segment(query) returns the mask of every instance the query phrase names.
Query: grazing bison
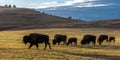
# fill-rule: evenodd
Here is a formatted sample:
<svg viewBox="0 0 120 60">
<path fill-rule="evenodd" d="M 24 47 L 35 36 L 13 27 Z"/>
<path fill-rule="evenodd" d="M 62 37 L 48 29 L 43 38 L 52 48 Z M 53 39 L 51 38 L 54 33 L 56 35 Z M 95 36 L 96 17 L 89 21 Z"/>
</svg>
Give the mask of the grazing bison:
<svg viewBox="0 0 120 60">
<path fill-rule="evenodd" d="M 77 38 L 69 38 L 68 41 L 67 45 L 69 45 L 71 42 L 71 46 L 73 41 L 75 44 L 76 46 L 77 44 Z"/>
<path fill-rule="evenodd" d="M 115 37 L 110 37 L 109 40 L 110 43 L 112 41 L 115 42 Z"/>
<path fill-rule="evenodd" d="M 82 40 L 81 43 L 82 44 L 90 44 L 91 41 L 95 46 L 96 40 L 96 36 L 92 35 L 85 35 Z"/>
<path fill-rule="evenodd" d="M 100 35 L 98 39 L 98 42 L 100 46 L 105 39 L 107 43 L 108 41 L 108 35 Z"/>
<path fill-rule="evenodd" d="M 67 36 L 65 35 L 60 35 L 58 34 L 54 36 L 53 44 L 54 46 L 57 42 L 59 46 L 60 42 L 63 42 L 65 45 L 66 43 Z"/>
<path fill-rule="evenodd" d="M 29 49 L 34 45 L 36 45 L 37 49 L 39 47 L 38 43 L 45 43 L 45 48 L 44 48 L 45 50 L 48 44 L 50 49 L 51 49 L 51 47 L 49 41 L 49 36 L 41 34 L 33 33 L 32 32 L 29 36 L 27 35 L 26 34 L 23 38 L 23 43 L 28 44 L 26 43 L 30 43 L 30 45 L 28 49 Z"/>
</svg>

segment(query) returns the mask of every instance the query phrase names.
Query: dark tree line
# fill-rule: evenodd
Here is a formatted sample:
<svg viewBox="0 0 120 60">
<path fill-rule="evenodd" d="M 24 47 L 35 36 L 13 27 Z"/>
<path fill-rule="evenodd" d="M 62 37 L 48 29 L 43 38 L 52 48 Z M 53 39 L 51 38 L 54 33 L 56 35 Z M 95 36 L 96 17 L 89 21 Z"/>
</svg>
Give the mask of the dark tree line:
<svg viewBox="0 0 120 60">
<path fill-rule="evenodd" d="M 68 19 L 71 19 L 83 22 L 85 22 L 85 20 L 80 19 L 82 18 L 76 19 L 72 18 L 74 17 L 69 16 Z"/>
</svg>

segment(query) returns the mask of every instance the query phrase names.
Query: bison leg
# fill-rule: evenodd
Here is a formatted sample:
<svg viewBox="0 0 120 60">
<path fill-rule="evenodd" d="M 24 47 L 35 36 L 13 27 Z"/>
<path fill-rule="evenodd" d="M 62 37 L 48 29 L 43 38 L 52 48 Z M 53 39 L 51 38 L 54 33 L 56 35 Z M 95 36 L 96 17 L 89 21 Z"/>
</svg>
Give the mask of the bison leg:
<svg viewBox="0 0 120 60">
<path fill-rule="evenodd" d="M 47 45 L 46 41 L 45 44 L 44 51 L 46 49 Z"/>
<path fill-rule="evenodd" d="M 72 41 L 71 44 L 72 46 Z"/>
<path fill-rule="evenodd" d="M 38 49 L 39 45 L 37 44 L 35 44 L 37 49 Z"/>
<path fill-rule="evenodd" d="M 111 42 L 111 40 L 108 41 Z"/>
<path fill-rule="evenodd" d="M 58 42 L 58 45 L 60 45 L 60 42 Z"/>
<path fill-rule="evenodd" d="M 29 49 L 34 45 L 32 43 L 31 43 L 28 49 Z"/>
<path fill-rule="evenodd" d="M 103 42 L 99 42 L 99 45 L 103 44 L 101 43 Z"/>
<path fill-rule="evenodd" d="M 75 45 L 77 45 L 77 42 L 75 42 Z"/>
<path fill-rule="evenodd" d="M 49 49 L 51 49 L 51 46 L 49 42 L 48 41 Z"/>
<path fill-rule="evenodd" d="M 112 41 L 115 42 L 115 39 Z"/>
<path fill-rule="evenodd" d="M 95 45 L 96 41 L 93 41 L 93 45 Z"/>
</svg>

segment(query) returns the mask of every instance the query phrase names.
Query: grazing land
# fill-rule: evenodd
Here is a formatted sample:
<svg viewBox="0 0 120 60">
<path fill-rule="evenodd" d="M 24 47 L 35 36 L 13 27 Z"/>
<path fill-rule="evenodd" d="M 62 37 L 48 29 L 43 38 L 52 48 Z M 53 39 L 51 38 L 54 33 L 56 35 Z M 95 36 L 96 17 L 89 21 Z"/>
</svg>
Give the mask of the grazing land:
<svg viewBox="0 0 120 60">
<path fill-rule="evenodd" d="M 0 34 L 0 60 L 120 60 L 120 30 L 115 29 L 111 29 L 89 28 L 53 28 L 49 29 L 45 28 L 47 29 L 35 29 L 25 30 L 7 31 L 1 31 Z M 50 41 L 52 49 L 50 50 L 47 46 L 47 49 L 45 50 L 43 50 L 44 46 L 44 44 L 39 44 L 39 49 L 35 49 L 37 48 L 34 46 L 30 49 L 28 49 L 29 44 L 25 45 L 23 44 L 22 39 L 24 35 L 27 35 L 31 33 L 33 33 L 46 34 L 50 36 Z M 110 36 L 115 36 L 116 38 L 116 42 L 114 43 L 109 43 L 103 42 L 103 44 L 102 45 L 98 45 L 98 42 L 95 46 L 91 44 L 89 45 L 81 45 L 80 42 L 85 34 L 89 34 L 96 35 L 97 37 L 102 34 L 106 34 Z M 72 45 L 67 46 L 63 45 L 62 44 L 58 46 L 59 45 L 52 45 L 52 41 L 54 37 L 55 34 L 64 34 L 68 36 L 68 38 L 72 37 L 76 37 L 78 39 L 77 46 L 74 45 L 70 46 Z"/>
</svg>

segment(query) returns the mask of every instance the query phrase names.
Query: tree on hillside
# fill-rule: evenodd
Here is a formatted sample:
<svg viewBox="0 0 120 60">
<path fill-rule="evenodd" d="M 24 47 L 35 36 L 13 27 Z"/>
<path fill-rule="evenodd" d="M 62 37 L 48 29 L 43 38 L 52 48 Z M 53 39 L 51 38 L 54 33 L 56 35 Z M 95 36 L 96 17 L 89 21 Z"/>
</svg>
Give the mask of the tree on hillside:
<svg viewBox="0 0 120 60">
<path fill-rule="evenodd" d="M 11 8 L 11 5 L 7 6 L 10 8 Z"/>
<path fill-rule="evenodd" d="M 16 5 L 13 5 L 13 8 L 16 8 Z"/>
<path fill-rule="evenodd" d="M 69 15 L 68 19 L 72 19 L 71 15 L 70 17 Z"/>
<path fill-rule="evenodd" d="M 8 7 L 7 3 L 6 5 L 5 3 L 5 7 Z"/>
<path fill-rule="evenodd" d="M 42 14 L 45 14 L 45 12 L 42 12 Z"/>
</svg>

